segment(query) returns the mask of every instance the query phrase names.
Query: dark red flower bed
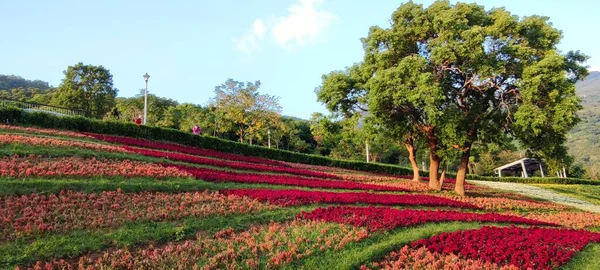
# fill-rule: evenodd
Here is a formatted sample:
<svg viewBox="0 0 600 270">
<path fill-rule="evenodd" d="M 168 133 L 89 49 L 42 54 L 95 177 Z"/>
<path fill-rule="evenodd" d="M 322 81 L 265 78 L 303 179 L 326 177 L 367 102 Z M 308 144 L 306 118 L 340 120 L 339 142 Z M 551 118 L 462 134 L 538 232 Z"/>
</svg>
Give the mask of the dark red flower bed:
<svg viewBox="0 0 600 270">
<path fill-rule="evenodd" d="M 336 206 L 327 208 L 318 208 L 310 212 L 304 212 L 298 215 L 302 218 L 314 220 L 322 220 L 339 223 L 348 224 L 355 226 L 366 227 L 373 231 L 382 230 L 390 230 L 399 227 L 403 227 L 432 222 L 456 221 L 475 222 L 486 222 L 515 223 L 533 225 L 555 225 L 530 219 L 493 213 L 477 214 L 479 213 L 467 213 L 452 211 L 403 210 L 386 207 L 360 207 Z"/>
<path fill-rule="evenodd" d="M 290 166 L 283 162 L 257 157 L 226 153 L 213 150 L 199 148 L 170 143 L 159 142 L 142 139 L 107 135 L 91 133 L 84 133 L 84 134 L 106 142 L 122 144 L 126 145 L 170 151 L 196 155 L 213 157 L 222 159 L 239 161 L 253 163 L 288 167 Z"/>
<path fill-rule="evenodd" d="M 500 264 L 511 264 L 524 269 L 554 269 L 566 263 L 576 252 L 580 251 L 591 242 L 600 242 L 600 234 L 582 230 L 543 228 L 525 228 L 511 227 L 507 228 L 489 227 L 484 227 L 477 230 L 469 230 L 450 233 L 442 233 L 431 238 L 417 241 L 412 244 L 413 248 L 424 246 L 432 252 L 437 252 L 447 254 L 451 253 L 468 258 L 482 260 Z"/>
<path fill-rule="evenodd" d="M 180 153 L 160 151 L 123 146 L 123 149 L 128 151 L 147 156 L 162 158 L 167 158 L 171 160 L 181 161 L 191 163 L 221 167 L 226 167 L 234 169 L 260 171 L 269 172 L 284 173 L 314 177 L 338 179 L 339 177 L 331 174 L 289 167 L 274 166 L 240 162 L 223 160 L 218 160 Z"/>
<path fill-rule="evenodd" d="M 335 192 L 317 191 L 295 190 L 279 190 L 257 189 L 237 189 L 235 190 L 223 190 L 222 193 L 243 196 L 247 196 L 262 201 L 266 201 L 283 206 L 319 203 L 352 204 L 360 203 L 367 204 L 396 205 L 419 206 L 453 207 L 477 209 L 478 207 L 474 205 L 453 200 L 440 197 L 425 195 L 403 194 L 381 194 L 361 192 Z"/>
<path fill-rule="evenodd" d="M 240 173 L 223 171 L 179 165 L 163 164 L 166 167 L 174 167 L 188 172 L 197 178 L 208 181 L 221 182 L 257 183 L 280 185 L 303 187 L 331 189 L 369 190 L 378 191 L 402 191 L 407 192 L 410 190 L 398 187 L 370 184 L 358 183 L 339 180 L 330 180 L 311 178 L 305 178 L 297 176 L 273 175 L 245 173 Z"/>
</svg>

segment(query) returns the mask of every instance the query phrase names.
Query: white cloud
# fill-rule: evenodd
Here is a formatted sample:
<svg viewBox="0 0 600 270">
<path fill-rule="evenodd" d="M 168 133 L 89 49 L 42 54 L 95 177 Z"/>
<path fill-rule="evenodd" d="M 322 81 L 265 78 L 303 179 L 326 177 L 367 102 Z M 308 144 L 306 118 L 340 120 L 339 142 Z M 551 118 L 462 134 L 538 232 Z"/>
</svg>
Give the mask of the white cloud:
<svg viewBox="0 0 600 270">
<path fill-rule="evenodd" d="M 323 0 L 299 0 L 299 3 L 294 4 L 288 9 L 289 13 L 287 16 L 281 17 L 275 19 L 275 24 L 273 28 L 273 36 L 281 47 L 288 48 L 294 45 L 300 46 L 313 43 L 318 39 L 319 35 L 330 23 L 336 17 L 334 14 L 324 10 L 319 7 Z"/>
<path fill-rule="evenodd" d="M 266 31 L 266 27 L 264 23 L 261 19 L 258 19 L 254 21 L 253 27 L 253 31 L 255 35 L 259 38 L 262 38 L 264 35 Z"/>
<path fill-rule="evenodd" d="M 262 39 L 266 31 L 266 27 L 264 23 L 261 19 L 256 19 L 253 24 L 252 30 L 243 36 L 239 39 L 234 41 L 236 44 L 237 49 L 245 53 L 249 53 L 254 51 L 259 48 L 258 42 Z"/>
<path fill-rule="evenodd" d="M 301 46 L 313 43 L 317 41 L 320 35 L 336 17 L 333 13 L 323 10 L 320 6 L 323 0 L 298 0 L 298 2 L 291 5 L 288 9 L 288 14 L 285 16 L 269 16 L 268 25 L 260 18 L 255 20 L 252 25 L 252 29 L 239 39 L 234 39 L 236 48 L 245 53 L 250 53 L 260 48 L 259 44 L 268 31 L 279 45 L 284 48 L 290 48 L 296 46 Z"/>
</svg>

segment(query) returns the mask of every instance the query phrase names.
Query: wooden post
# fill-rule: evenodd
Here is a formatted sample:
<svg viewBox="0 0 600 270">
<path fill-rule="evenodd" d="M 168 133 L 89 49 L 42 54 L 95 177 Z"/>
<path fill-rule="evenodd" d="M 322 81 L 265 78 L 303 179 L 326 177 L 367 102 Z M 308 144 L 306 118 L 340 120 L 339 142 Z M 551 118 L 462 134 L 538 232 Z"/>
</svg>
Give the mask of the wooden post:
<svg viewBox="0 0 600 270">
<path fill-rule="evenodd" d="M 542 164 L 541 163 L 540 161 L 539 166 L 541 174 L 542 179 L 544 177 L 545 177 Z"/>
<path fill-rule="evenodd" d="M 563 169 L 563 178 L 567 178 L 566 168 L 564 166 Z"/>
</svg>

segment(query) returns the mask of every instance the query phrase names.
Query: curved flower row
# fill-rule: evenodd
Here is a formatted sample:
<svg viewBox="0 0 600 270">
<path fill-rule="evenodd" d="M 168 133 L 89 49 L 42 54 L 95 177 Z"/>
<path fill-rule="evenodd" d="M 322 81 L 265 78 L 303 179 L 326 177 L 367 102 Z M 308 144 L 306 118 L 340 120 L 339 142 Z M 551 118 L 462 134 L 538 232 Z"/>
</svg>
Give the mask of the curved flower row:
<svg viewBox="0 0 600 270">
<path fill-rule="evenodd" d="M 287 167 L 257 164 L 232 161 L 220 160 L 173 152 L 168 152 L 123 146 L 123 149 L 129 152 L 133 152 L 141 155 L 162 158 L 166 158 L 173 160 L 202 165 L 207 165 L 221 167 L 226 167 L 234 169 L 247 170 L 266 172 L 271 172 L 284 173 L 311 177 L 332 178 L 337 179 L 338 177 L 334 175 L 325 173 Z"/>
<path fill-rule="evenodd" d="M 465 197 L 449 195 L 440 195 L 440 197 L 451 199 L 475 205 L 486 210 L 492 210 L 496 211 L 501 210 L 550 210 L 563 211 L 571 208 L 567 206 L 549 202 L 539 202 L 524 198 L 522 199 L 513 199 L 497 197 Z"/>
<path fill-rule="evenodd" d="M 461 231 L 450 233 L 442 233 L 431 238 L 417 241 L 410 245 L 414 248 L 425 247 L 430 251 L 445 254 L 454 254 L 469 259 L 476 259 L 501 265 L 513 265 L 523 269 L 553 269 L 559 267 L 568 261 L 576 252 L 580 251 L 591 242 L 600 242 L 600 234 L 587 231 L 567 229 L 537 228 L 536 227 L 528 228 L 511 227 L 507 228 L 485 227 L 480 229 Z"/>
<path fill-rule="evenodd" d="M 257 183 L 303 187 L 334 189 L 368 190 L 381 191 L 409 191 L 401 188 L 381 185 L 357 183 L 340 180 L 329 180 L 309 178 L 304 178 L 296 176 L 259 174 L 230 172 L 180 165 L 176 165 L 164 164 L 165 167 L 172 167 L 189 173 L 199 179 L 208 181 L 223 182 Z"/>
<path fill-rule="evenodd" d="M 525 217 L 547 222 L 555 223 L 560 225 L 577 229 L 594 228 L 600 228 L 600 214 L 596 213 L 584 212 L 576 212 L 562 211 L 564 212 L 550 213 L 528 213 Z"/>
<path fill-rule="evenodd" d="M 45 263 L 39 262 L 33 268 L 46 269 L 67 269 L 71 268 L 90 269 L 237 269 L 276 269 L 295 260 L 304 258 L 315 252 L 342 248 L 349 243 L 357 242 L 365 238 L 368 234 L 366 230 L 338 224 L 310 221 L 293 221 L 288 223 L 273 223 L 262 226 L 253 226 L 248 230 L 238 233 L 230 229 L 224 230 L 216 233 L 211 237 L 199 233 L 196 240 L 190 240 L 178 243 L 170 243 L 160 248 L 147 247 L 134 250 L 121 249 L 107 252 L 100 256 L 81 257 L 76 264 L 61 260 Z"/>
<path fill-rule="evenodd" d="M 0 176 L 15 177 L 23 178 L 21 177 L 41 176 L 46 177 L 69 176 L 115 176 L 138 177 L 153 177 L 157 178 L 174 177 L 190 177 L 191 174 L 172 167 L 165 167 L 158 164 L 137 161 L 104 159 L 73 157 L 45 158 L 38 156 L 20 157 L 16 156 L 8 157 L 0 158 Z"/>
<path fill-rule="evenodd" d="M 248 213 L 275 208 L 275 206 L 264 204 L 249 198 L 222 195 L 217 192 L 155 193 L 146 192 L 136 193 L 124 193 L 119 190 L 99 193 L 90 193 L 67 191 L 63 191 L 58 194 L 34 194 L 10 197 L 0 197 L 0 239 L 10 239 L 22 236 L 54 231 L 63 232 L 74 229 L 83 229 L 107 227 L 114 227 L 132 221 L 139 221 L 177 219 L 188 216 L 205 216 L 213 214 L 226 215 L 236 213 Z"/>
<path fill-rule="evenodd" d="M 333 192 L 317 191 L 295 190 L 279 190 L 257 189 L 236 189 L 234 190 L 222 190 L 221 193 L 250 197 L 262 201 L 267 201 L 271 203 L 283 206 L 319 203 L 352 204 L 360 203 L 367 204 L 396 205 L 425 206 L 451 207 L 476 209 L 477 207 L 473 205 L 439 197 L 419 194 L 383 194 L 360 192 Z"/>
<path fill-rule="evenodd" d="M 98 143 L 78 141 L 58 139 L 58 138 L 39 137 L 33 136 L 27 136 L 11 134 L 0 134 L 0 144 L 19 143 L 30 145 L 43 146 L 50 146 L 82 148 L 87 149 L 106 151 L 113 152 L 126 152 L 120 147 L 111 145 L 107 145 Z"/>
<path fill-rule="evenodd" d="M 90 133 L 84 133 L 87 135 L 103 141 L 131 146 L 170 151 L 203 156 L 213 157 L 222 159 L 239 161 L 252 163 L 273 165 L 278 166 L 287 166 L 286 163 L 268 159 L 251 156 L 246 156 L 221 152 L 217 151 L 170 143 L 161 142 L 135 138 L 106 135 Z"/>
<path fill-rule="evenodd" d="M 0 124 L 0 129 L 8 130 L 11 131 L 15 131 L 32 134 L 41 134 L 61 136 L 76 138 L 93 138 L 91 137 L 80 133 L 69 131 L 42 128 L 28 127 L 15 126 L 11 125 Z"/>
<path fill-rule="evenodd" d="M 409 248 L 409 246 L 404 246 L 401 250 L 390 252 L 381 262 L 375 262 L 361 266 L 360 270 L 377 269 L 450 269 L 473 270 L 517 270 L 521 269 L 512 265 L 501 266 L 497 264 L 476 259 L 465 259 L 453 254 L 449 254 L 445 255 L 440 253 L 429 251 L 426 247 L 414 248 Z"/>
<path fill-rule="evenodd" d="M 402 210 L 386 207 L 358 207 L 334 206 L 327 208 L 318 208 L 310 212 L 304 212 L 298 215 L 302 218 L 313 220 L 321 220 L 357 226 L 366 227 L 371 231 L 384 230 L 390 230 L 399 227 L 403 227 L 432 222 L 456 221 L 473 222 L 488 222 L 511 223 L 534 225 L 556 225 L 548 223 L 525 218 L 491 213 L 480 214 L 476 213 L 466 213 L 454 211 L 437 211 L 415 210 Z"/>
</svg>

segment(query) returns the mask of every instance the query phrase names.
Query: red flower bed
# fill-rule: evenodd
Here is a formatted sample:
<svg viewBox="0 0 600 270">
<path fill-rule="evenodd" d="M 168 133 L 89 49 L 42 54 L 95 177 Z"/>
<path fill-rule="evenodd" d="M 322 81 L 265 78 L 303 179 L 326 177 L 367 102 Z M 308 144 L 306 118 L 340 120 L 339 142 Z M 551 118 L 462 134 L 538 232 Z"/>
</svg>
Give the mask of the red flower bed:
<svg viewBox="0 0 600 270">
<path fill-rule="evenodd" d="M 204 149 L 188 146 L 180 145 L 172 143 L 167 143 L 142 139 L 98 134 L 90 133 L 83 133 L 94 138 L 108 142 L 140 147 L 156 149 L 197 155 L 213 157 L 222 159 L 239 161 L 252 163 L 273 165 L 278 166 L 288 166 L 286 163 L 263 158 L 226 153 L 212 150 Z"/>
<path fill-rule="evenodd" d="M 328 180 L 309 178 L 304 178 L 296 176 L 274 175 L 243 173 L 230 172 L 179 165 L 164 164 L 165 167 L 172 167 L 189 173 L 199 179 L 208 181 L 221 182 L 257 183 L 280 185 L 304 187 L 331 189 L 369 190 L 380 191 L 408 191 L 408 190 L 396 187 L 380 185 L 357 183 L 350 182 L 339 180 Z"/>
<path fill-rule="evenodd" d="M 243 196 L 247 196 L 262 201 L 266 201 L 283 206 L 317 203 L 354 204 L 359 203 L 370 204 L 393 205 L 430 206 L 468 208 L 477 209 L 478 207 L 474 205 L 438 197 L 426 195 L 402 194 L 403 195 L 391 194 L 380 194 L 361 192 L 334 192 L 316 191 L 294 190 L 279 190 L 257 189 L 237 189 L 233 190 L 223 190 L 222 193 Z"/>
<path fill-rule="evenodd" d="M 166 158 L 173 160 L 203 165 L 207 165 L 221 167 L 226 167 L 234 169 L 260 171 L 273 172 L 300 175 L 311 177 L 332 178 L 338 178 L 337 176 L 325 173 L 287 167 L 264 165 L 232 161 L 220 160 L 173 152 L 168 152 L 144 149 L 125 146 L 122 148 L 129 152 L 134 152 L 142 155 L 161 158 Z"/>
<path fill-rule="evenodd" d="M 551 269 L 559 267 L 568 261 L 576 252 L 580 251 L 591 242 L 600 242 L 600 234 L 582 230 L 539 228 L 524 228 L 512 227 L 506 228 L 484 227 L 477 230 L 469 230 L 450 233 L 442 233 L 431 238 L 417 241 L 412 244 L 412 248 L 424 246 L 432 252 L 447 254 L 453 253 L 466 258 L 477 259 L 499 264 L 510 264 L 525 269 Z"/>
<path fill-rule="evenodd" d="M 366 227 L 373 231 L 380 230 L 390 230 L 399 227 L 403 227 L 432 222 L 456 221 L 475 222 L 486 222 L 515 223 L 533 225 L 555 225 L 553 224 L 519 217 L 503 215 L 492 213 L 479 214 L 477 213 L 467 213 L 452 211 L 403 210 L 386 207 L 358 207 L 336 206 L 327 208 L 318 208 L 310 212 L 304 212 L 298 215 L 303 219 L 320 220 Z M 498 239 L 505 239 L 503 237 Z"/>
</svg>

